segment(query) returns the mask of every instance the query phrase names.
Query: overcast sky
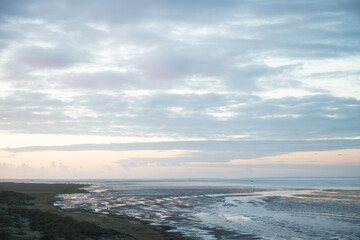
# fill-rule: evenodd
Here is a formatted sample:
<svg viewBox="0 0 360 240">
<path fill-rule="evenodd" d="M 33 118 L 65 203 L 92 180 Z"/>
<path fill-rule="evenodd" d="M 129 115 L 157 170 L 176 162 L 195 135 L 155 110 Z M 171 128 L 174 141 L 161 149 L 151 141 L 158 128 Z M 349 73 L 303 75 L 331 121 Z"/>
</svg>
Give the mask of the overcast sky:
<svg viewBox="0 0 360 240">
<path fill-rule="evenodd" d="M 114 0 L 24 1 L 0 0 L 0 178 L 131 178 L 154 177 L 231 177 L 278 176 L 360 176 L 360 0 L 321 1 L 271 0 L 267 1 L 233 0 L 181 0 Z"/>
</svg>

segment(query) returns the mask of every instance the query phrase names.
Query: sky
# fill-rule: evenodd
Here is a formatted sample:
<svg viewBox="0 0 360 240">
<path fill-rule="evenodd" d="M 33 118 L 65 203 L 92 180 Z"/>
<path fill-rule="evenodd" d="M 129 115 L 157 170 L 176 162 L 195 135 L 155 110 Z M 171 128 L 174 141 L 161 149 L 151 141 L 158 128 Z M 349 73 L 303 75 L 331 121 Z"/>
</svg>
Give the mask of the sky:
<svg viewBox="0 0 360 240">
<path fill-rule="evenodd" d="M 299 177 L 315 177 L 360 176 L 360 2 L 356 0 L 292 0 L 228 0 L 224 1 L 212 0 L 183 1 L 177 0 L 74 0 L 50 0 L 44 1 L 26 0 L 0 0 L 0 179 L 79 179 L 198 178 Z"/>
</svg>

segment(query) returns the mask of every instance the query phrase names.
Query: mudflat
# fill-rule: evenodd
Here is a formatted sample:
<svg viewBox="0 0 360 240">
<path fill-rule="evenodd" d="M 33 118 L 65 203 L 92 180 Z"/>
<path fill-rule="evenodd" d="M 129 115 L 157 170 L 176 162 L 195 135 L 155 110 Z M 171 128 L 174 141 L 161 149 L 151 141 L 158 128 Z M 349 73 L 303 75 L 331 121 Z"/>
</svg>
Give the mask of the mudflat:
<svg viewBox="0 0 360 240">
<path fill-rule="evenodd" d="M 161 231 L 161 227 L 154 228 L 137 219 L 125 216 L 97 214 L 89 211 L 76 209 L 63 210 L 51 204 L 57 199 L 58 194 L 78 193 L 87 191 L 80 189 L 87 185 L 75 184 L 53 184 L 31 183 L 21 183 L 1 182 L 0 187 L 0 239 L 6 240 L 7 239 L 112 239 L 135 240 L 163 240 L 170 239 Z"/>
</svg>

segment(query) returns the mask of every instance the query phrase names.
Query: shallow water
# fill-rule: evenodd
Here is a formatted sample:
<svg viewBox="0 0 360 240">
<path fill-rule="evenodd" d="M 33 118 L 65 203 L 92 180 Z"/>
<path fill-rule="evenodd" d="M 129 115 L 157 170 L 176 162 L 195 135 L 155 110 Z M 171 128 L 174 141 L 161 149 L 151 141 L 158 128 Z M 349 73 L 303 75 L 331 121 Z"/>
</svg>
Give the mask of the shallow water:
<svg viewBox="0 0 360 240">
<path fill-rule="evenodd" d="M 90 193 L 60 195 L 62 200 L 54 203 L 62 208 L 84 208 L 103 213 L 124 214 L 146 220 L 155 225 L 168 225 L 174 228 L 170 231 L 178 232 L 193 239 L 318 239 L 360 239 L 360 191 L 355 189 L 349 191 L 347 186 L 337 190 L 305 188 L 285 187 L 273 186 L 261 187 L 254 184 L 245 185 L 232 182 L 196 181 L 108 181 L 106 182 L 92 182 L 88 189 Z"/>
</svg>

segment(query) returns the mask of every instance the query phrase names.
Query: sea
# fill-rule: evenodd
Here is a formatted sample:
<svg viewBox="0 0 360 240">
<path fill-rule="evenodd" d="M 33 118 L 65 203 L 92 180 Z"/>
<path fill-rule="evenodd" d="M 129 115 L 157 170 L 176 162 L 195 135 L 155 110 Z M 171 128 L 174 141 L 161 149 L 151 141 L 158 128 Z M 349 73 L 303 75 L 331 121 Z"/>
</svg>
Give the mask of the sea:
<svg viewBox="0 0 360 240">
<path fill-rule="evenodd" d="M 63 209 L 81 208 L 104 214 L 114 214 L 131 216 L 146 221 L 151 225 L 162 226 L 168 226 L 168 234 L 176 234 L 187 239 L 211 240 L 260 239 L 360 239 L 360 178 L 340 178 L 271 178 L 225 179 L 149 179 L 127 180 L 30 180 L 34 182 L 66 182 L 86 184 L 87 193 L 67 194 L 58 195 L 59 200 L 53 204 Z"/>
</svg>

